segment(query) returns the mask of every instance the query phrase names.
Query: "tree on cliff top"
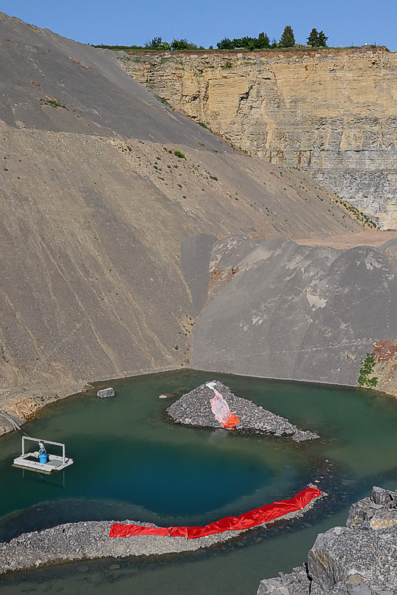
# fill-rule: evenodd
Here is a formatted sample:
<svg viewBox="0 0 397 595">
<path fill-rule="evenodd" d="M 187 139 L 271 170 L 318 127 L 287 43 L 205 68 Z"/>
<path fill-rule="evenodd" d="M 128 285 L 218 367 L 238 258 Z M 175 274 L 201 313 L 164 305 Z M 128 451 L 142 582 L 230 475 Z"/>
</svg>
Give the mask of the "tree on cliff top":
<svg viewBox="0 0 397 595">
<path fill-rule="evenodd" d="M 326 43 L 328 39 L 325 35 L 323 31 L 320 31 L 320 33 L 318 33 L 317 29 L 313 28 L 307 40 L 309 45 L 313 47 L 327 47 Z"/>
<path fill-rule="evenodd" d="M 258 39 L 256 45 L 256 49 L 265 49 L 270 47 L 270 40 L 267 34 L 263 32 L 261 33 L 259 33 Z"/>
<path fill-rule="evenodd" d="M 316 28 L 313 28 L 308 38 L 307 39 L 308 45 L 310 45 L 313 47 L 317 47 L 318 45 L 319 36 L 318 32 Z"/>
<path fill-rule="evenodd" d="M 318 36 L 318 46 L 321 47 L 327 47 L 327 43 L 328 37 L 326 37 L 323 31 L 320 31 L 319 35 Z"/>
<path fill-rule="evenodd" d="M 270 39 L 265 32 L 259 34 L 258 38 L 246 36 L 242 38 L 236 38 L 232 40 L 225 38 L 219 42 L 217 44 L 218 49 L 225 50 L 229 50 L 237 48 L 243 48 L 252 51 L 256 49 L 265 49 L 270 47 Z"/>
<path fill-rule="evenodd" d="M 281 37 L 279 42 L 279 46 L 283 48 L 293 47 L 295 44 L 295 39 L 293 31 L 291 26 L 286 26 Z"/>
<path fill-rule="evenodd" d="M 234 49 L 235 45 L 234 45 L 233 41 L 228 38 L 224 38 L 219 42 L 217 44 L 218 49 L 225 50 L 229 50 Z"/>
<path fill-rule="evenodd" d="M 170 50 L 171 48 L 170 44 L 164 41 L 163 41 L 161 37 L 155 37 L 149 42 L 145 43 L 145 48 L 149 49 L 158 50 Z"/>
<path fill-rule="evenodd" d="M 171 49 L 174 50 L 193 50 L 197 49 L 197 45 L 188 41 L 187 39 L 182 39 L 178 40 L 174 38 L 171 44 Z"/>
</svg>

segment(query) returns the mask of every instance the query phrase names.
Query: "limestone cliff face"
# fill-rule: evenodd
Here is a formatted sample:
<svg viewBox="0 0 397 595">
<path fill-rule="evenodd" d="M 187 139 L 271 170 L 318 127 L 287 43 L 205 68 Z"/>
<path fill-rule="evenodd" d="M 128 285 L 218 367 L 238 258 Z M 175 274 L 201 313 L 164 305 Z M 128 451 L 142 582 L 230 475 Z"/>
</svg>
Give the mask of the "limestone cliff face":
<svg viewBox="0 0 397 595">
<path fill-rule="evenodd" d="M 353 50 L 335 50 L 282 52 L 268 51 L 235 54 L 216 53 L 205 55 L 167 54 L 138 57 L 130 56 L 119 60 L 122 67 L 137 80 L 177 109 L 210 127 L 214 132 L 227 138 L 236 146 L 279 165 L 307 169 L 317 181 L 369 215 L 384 229 L 397 228 L 397 55 L 384 49 L 370 47 Z"/>
</svg>

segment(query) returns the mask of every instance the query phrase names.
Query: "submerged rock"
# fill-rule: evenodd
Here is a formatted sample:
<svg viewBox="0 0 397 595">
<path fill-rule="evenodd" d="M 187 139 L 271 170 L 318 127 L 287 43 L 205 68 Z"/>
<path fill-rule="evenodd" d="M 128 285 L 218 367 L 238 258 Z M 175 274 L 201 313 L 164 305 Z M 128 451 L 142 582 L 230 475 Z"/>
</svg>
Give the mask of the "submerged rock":
<svg viewBox="0 0 397 595">
<path fill-rule="evenodd" d="M 226 386 L 217 380 L 203 385 L 184 395 L 166 410 L 175 423 L 181 423 L 186 425 L 206 427 L 223 428 L 222 424 L 216 419 L 211 409 L 211 400 L 214 396 L 214 391 L 207 385 L 210 384 L 220 392 L 229 405 L 231 412 L 237 416 L 241 422 L 236 431 L 253 431 L 260 434 L 272 434 L 276 436 L 290 436 L 296 443 L 319 438 L 317 434 L 299 429 L 285 418 L 268 411 L 246 399 L 238 397 Z"/>
<path fill-rule="evenodd" d="M 280 573 L 280 577 L 262 580 L 256 595 L 301 595 L 305 594 L 318 595 L 373 595 L 377 593 L 387 595 L 397 592 L 397 492 L 374 487 L 370 496 L 352 505 L 345 527 L 335 527 L 319 535 L 308 555 L 308 566 L 295 568 L 288 576 Z"/>
<path fill-rule="evenodd" d="M 113 388 L 109 387 L 109 388 L 99 390 L 96 395 L 100 398 L 105 398 L 115 396 L 115 392 Z"/>
</svg>

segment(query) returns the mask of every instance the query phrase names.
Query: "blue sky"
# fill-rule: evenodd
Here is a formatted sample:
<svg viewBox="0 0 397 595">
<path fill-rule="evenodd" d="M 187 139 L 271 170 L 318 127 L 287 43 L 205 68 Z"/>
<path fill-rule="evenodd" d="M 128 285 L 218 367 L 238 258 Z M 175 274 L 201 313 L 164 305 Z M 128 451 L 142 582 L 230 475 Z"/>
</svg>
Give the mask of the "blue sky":
<svg viewBox="0 0 397 595">
<path fill-rule="evenodd" d="M 207 48 L 225 37 L 257 36 L 263 30 L 271 38 L 279 39 L 285 25 L 292 25 L 297 42 L 304 43 L 312 27 L 323 30 L 329 38 L 328 44 L 336 46 L 359 45 L 374 43 L 385 45 L 391 50 L 397 50 L 395 27 L 397 12 L 397 2 L 393 0 L 327 0 L 261 0 L 203 0 L 194 3 L 180 0 L 169 2 L 157 0 L 119 0 L 111 2 L 107 0 L 68 0 L 64 2 L 23 0 L 1 0 L 0 7 L 1 11 L 43 28 L 48 28 L 59 34 L 84 43 L 101 44 L 141 45 L 157 35 L 170 42 L 173 38 L 185 38 Z"/>
</svg>

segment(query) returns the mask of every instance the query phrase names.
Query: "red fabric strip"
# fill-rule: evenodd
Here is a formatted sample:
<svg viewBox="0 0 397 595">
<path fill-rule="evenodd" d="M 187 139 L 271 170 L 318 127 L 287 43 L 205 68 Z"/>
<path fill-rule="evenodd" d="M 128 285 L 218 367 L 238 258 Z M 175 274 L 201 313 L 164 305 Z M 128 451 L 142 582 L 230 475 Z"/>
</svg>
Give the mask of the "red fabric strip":
<svg viewBox="0 0 397 595">
<path fill-rule="evenodd" d="M 220 533 L 232 530 L 242 530 L 252 528 L 261 524 L 273 521 L 289 513 L 298 511 L 304 508 L 314 499 L 321 495 L 321 490 L 309 487 L 295 495 L 292 499 L 276 502 L 248 512 L 238 516 L 232 516 L 221 519 L 203 527 L 170 527 L 166 528 L 148 527 L 132 524 L 123 524 L 117 523 L 113 524 L 110 530 L 109 537 L 129 537 L 139 535 L 149 535 L 179 537 L 186 537 L 189 539 L 197 538 Z"/>
</svg>

